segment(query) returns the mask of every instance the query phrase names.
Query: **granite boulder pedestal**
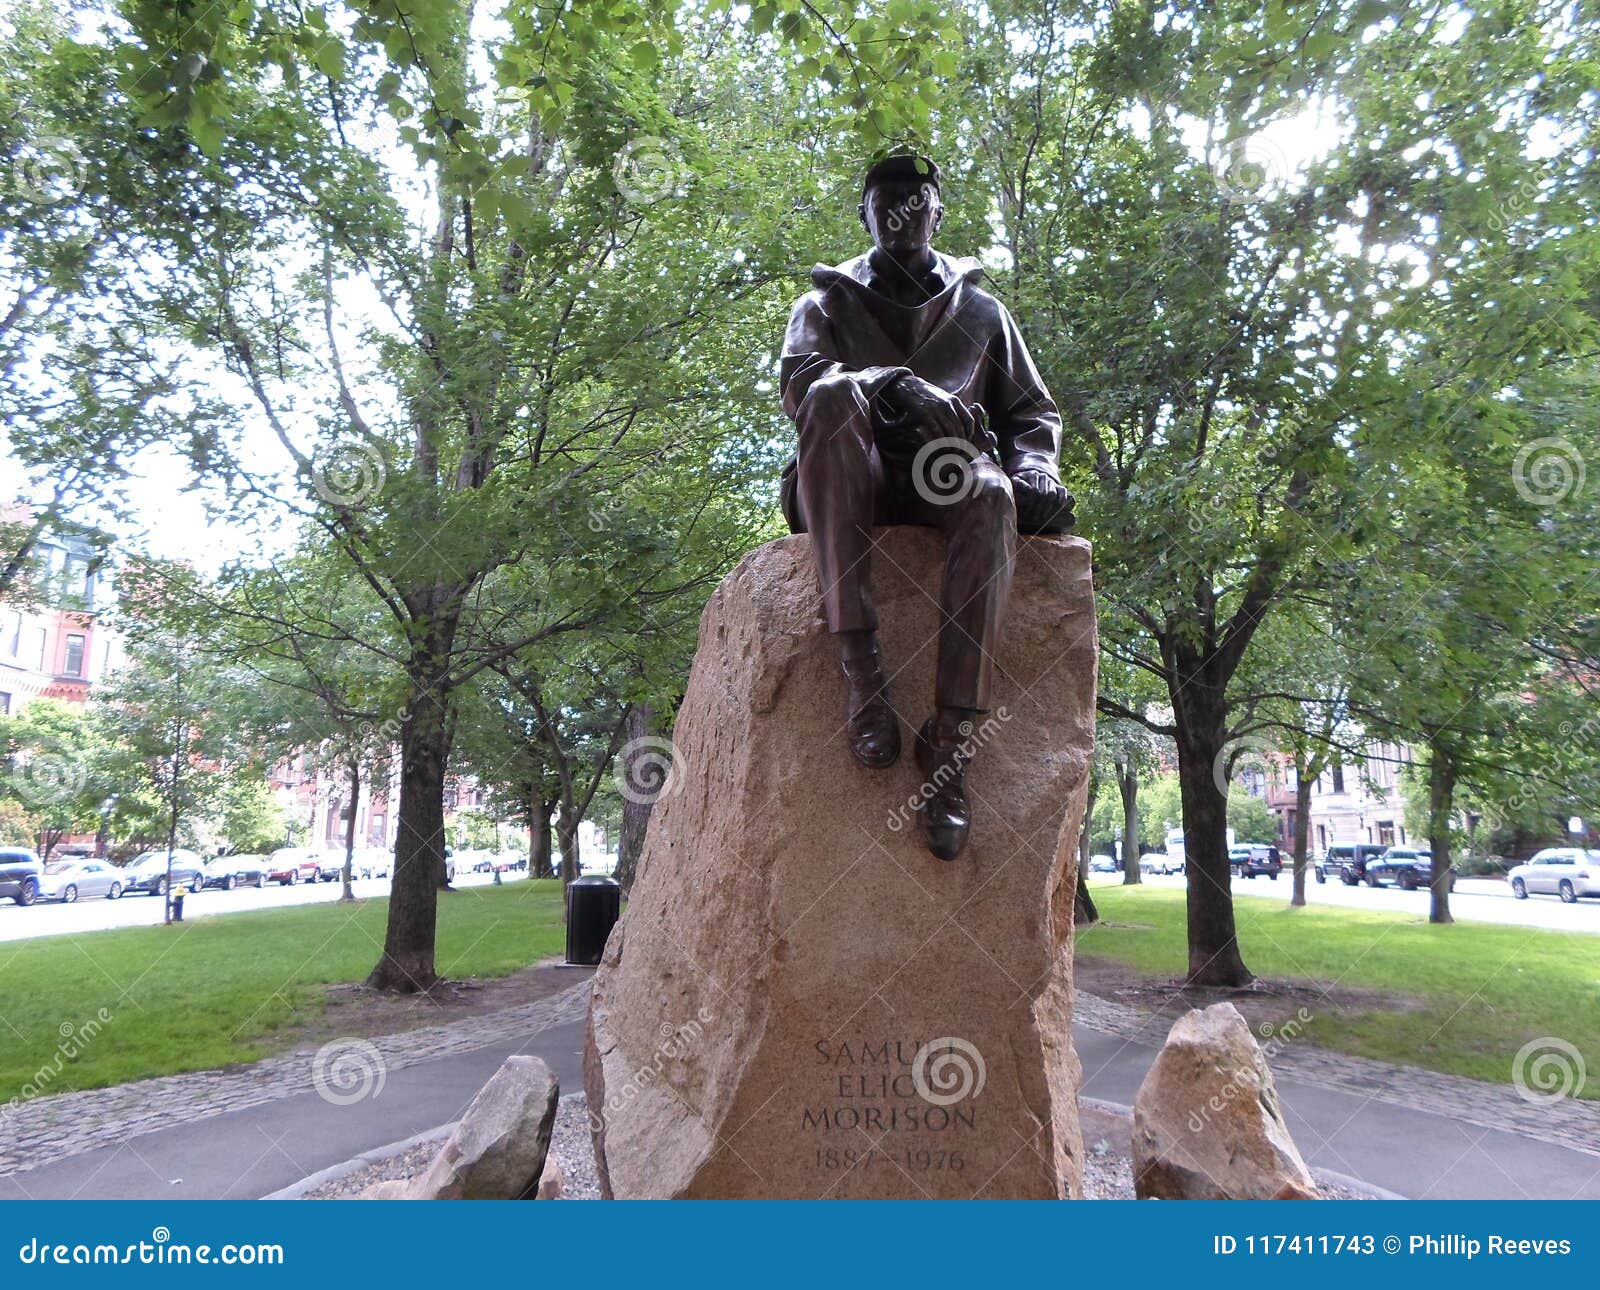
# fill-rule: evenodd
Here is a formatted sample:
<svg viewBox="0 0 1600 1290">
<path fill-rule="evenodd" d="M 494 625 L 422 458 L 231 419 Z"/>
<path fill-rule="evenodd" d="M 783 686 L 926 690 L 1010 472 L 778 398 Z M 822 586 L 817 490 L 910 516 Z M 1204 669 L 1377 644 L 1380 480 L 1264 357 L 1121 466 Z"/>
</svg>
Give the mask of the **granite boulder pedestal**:
<svg viewBox="0 0 1600 1290">
<path fill-rule="evenodd" d="M 887 771 L 858 768 L 846 747 L 836 651 L 824 625 L 808 537 L 786 537 L 749 553 L 704 609 L 692 673 L 674 731 L 672 767 L 656 803 L 631 900 L 594 981 L 585 1079 L 604 1193 L 617 1197 L 949 1197 L 1054 1198 L 1079 1195 L 1081 1150 L 1075 1103 L 1080 1068 L 1071 1044 L 1071 962 L 1076 851 L 1094 735 L 1096 628 L 1088 543 L 1071 537 L 1020 539 L 992 710 L 972 730 L 971 843 L 953 863 L 929 854 L 915 823 L 922 782 L 910 752 L 911 734 L 930 710 L 945 543 L 935 530 L 899 527 L 875 531 L 872 575 L 894 700 L 905 724 L 906 755 Z"/>
</svg>

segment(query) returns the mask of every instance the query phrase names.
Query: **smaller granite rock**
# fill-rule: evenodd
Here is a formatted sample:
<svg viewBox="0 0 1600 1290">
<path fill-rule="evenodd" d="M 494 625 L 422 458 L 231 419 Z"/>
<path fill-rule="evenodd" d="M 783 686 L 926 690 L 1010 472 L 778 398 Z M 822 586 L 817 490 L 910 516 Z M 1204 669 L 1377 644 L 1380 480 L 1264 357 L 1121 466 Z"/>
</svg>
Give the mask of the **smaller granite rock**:
<svg viewBox="0 0 1600 1290">
<path fill-rule="evenodd" d="M 544 1189 L 553 1166 L 557 1189 L 560 1185 L 560 1168 L 547 1158 L 560 1095 L 557 1081 L 544 1062 L 533 1056 L 509 1057 L 476 1096 L 428 1169 L 417 1178 L 376 1183 L 361 1194 L 363 1199 L 471 1199 L 496 1200 L 548 1199 Z"/>
<path fill-rule="evenodd" d="M 1136 1192 L 1140 1198 L 1179 1199 L 1318 1199 L 1318 1190 L 1288 1131 L 1268 1064 L 1246 1021 L 1233 1004 L 1221 1003 L 1179 1017 L 1140 1088 L 1133 1109 L 1132 1150 Z"/>
<path fill-rule="evenodd" d="M 562 1198 L 565 1190 L 565 1176 L 561 1166 L 553 1154 L 547 1156 L 535 1196 L 535 1200 L 552 1200 Z"/>
</svg>

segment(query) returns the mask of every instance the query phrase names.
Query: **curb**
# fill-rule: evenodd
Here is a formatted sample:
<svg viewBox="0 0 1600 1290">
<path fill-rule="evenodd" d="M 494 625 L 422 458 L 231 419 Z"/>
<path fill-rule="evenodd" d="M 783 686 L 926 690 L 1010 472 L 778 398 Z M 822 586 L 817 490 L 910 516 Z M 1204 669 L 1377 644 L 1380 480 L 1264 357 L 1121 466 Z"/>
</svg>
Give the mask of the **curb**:
<svg viewBox="0 0 1600 1290">
<path fill-rule="evenodd" d="M 444 1137 L 454 1130 L 459 1121 L 455 1121 L 423 1131 L 406 1139 L 375 1148 L 343 1162 L 324 1168 L 286 1187 L 262 1197 L 265 1201 L 301 1199 L 306 1192 L 342 1179 L 361 1170 L 399 1155 L 424 1142 Z"/>
</svg>

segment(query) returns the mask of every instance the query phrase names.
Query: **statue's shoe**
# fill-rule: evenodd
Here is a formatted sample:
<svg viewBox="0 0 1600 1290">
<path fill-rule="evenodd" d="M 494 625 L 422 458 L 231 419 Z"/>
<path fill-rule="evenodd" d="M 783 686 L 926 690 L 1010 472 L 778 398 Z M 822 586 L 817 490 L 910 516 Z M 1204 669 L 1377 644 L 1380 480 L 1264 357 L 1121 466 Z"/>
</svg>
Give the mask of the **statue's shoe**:
<svg viewBox="0 0 1600 1290">
<path fill-rule="evenodd" d="M 867 769 L 885 769 L 897 761 L 901 751 L 899 721 L 891 702 L 879 654 L 875 652 L 864 659 L 840 660 L 846 686 L 846 707 L 848 740 L 852 754 L 858 763 Z"/>
<path fill-rule="evenodd" d="M 918 766 L 924 776 L 923 800 L 918 809 L 923 835 L 931 853 L 942 860 L 955 860 L 966 846 L 970 830 L 970 816 L 964 783 L 964 773 L 968 758 L 959 742 L 947 744 L 935 743 L 936 718 L 930 717 L 917 734 L 915 747 Z"/>
</svg>

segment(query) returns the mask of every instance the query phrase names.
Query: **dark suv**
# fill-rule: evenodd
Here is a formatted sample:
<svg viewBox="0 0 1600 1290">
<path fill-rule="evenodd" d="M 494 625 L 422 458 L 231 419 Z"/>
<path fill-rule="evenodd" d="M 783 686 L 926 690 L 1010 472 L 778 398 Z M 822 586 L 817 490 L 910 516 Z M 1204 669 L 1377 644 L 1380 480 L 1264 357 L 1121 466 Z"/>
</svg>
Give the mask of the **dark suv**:
<svg viewBox="0 0 1600 1290">
<path fill-rule="evenodd" d="M 1239 844 L 1230 849 L 1230 865 L 1235 875 L 1247 878 L 1263 875 L 1275 880 L 1283 870 L 1283 864 L 1280 851 L 1276 846 L 1264 844 Z"/>
<path fill-rule="evenodd" d="M 1382 856 L 1368 861 L 1364 880 L 1369 886 L 1376 887 L 1388 881 L 1407 891 L 1431 885 L 1432 861 L 1431 852 L 1412 848 L 1392 847 Z M 1449 882 L 1450 890 L 1455 890 L 1455 875 L 1452 871 Z"/>
<path fill-rule="evenodd" d="M 42 867 L 36 852 L 24 849 L 8 848 L 0 850 L 0 898 L 9 898 L 22 907 L 32 905 L 39 896 Z"/>
<path fill-rule="evenodd" d="M 1338 875 L 1346 886 L 1354 886 L 1364 880 L 1368 863 L 1382 856 L 1388 848 L 1385 844 L 1352 843 L 1329 845 L 1324 862 L 1327 872 Z"/>
</svg>

